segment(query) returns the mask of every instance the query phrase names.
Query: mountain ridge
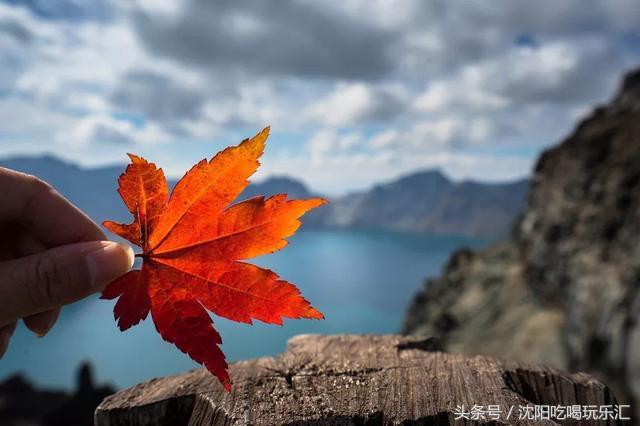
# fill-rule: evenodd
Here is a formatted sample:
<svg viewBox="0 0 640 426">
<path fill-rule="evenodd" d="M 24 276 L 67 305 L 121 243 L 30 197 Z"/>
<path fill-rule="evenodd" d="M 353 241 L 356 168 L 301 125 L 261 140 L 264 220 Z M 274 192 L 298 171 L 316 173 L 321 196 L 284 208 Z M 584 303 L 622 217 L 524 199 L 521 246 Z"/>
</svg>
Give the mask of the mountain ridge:
<svg viewBox="0 0 640 426">
<path fill-rule="evenodd" d="M 483 183 L 471 180 L 455 181 L 450 179 L 439 170 L 426 170 L 401 177 L 392 181 L 375 185 L 370 190 L 352 193 L 334 200 L 326 207 L 320 216 L 314 218 L 320 225 L 339 228 L 382 228 L 391 230 L 440 234 L 462 234 L 467 236 L 495 238 L 506 235 L 510 229 L 512 222 L 524 204 L 528 186 L 528 180 L 520 180 L 503 183 Z"/>
<path fill-rule="evenodd" d="M 438 234 L 456 234 L 475 237 L 497 238 L 507 233 L 515 216 L 523 204 L 528 184 L 526 180 L 504 183 L 485 183 L 469 180 L 457 182 L 450 180 L 441 170 L 429 169 L 406 175 L 394 180 L 377 184 L 369 189 L 330 199 L 330 204 L 305 216 L 305 223 L 307 227 L 348 229 L 353 228 L 372 228 L 396 231 L 433 233 Z M 128 220 L 128 214 L 117 198 L 117 178 L 126 165 L 85 168 L 48 154 L 36 157 L 11 157 L 0 160 L 0 166 L 33 174 L 47 181 L 97 221 L 110 220 Z M 321 196 L 296 179 L 288 176 L 275 176 L 250 184 L 237 200 L 244 199 L 259 195 L 272 195 L 278 193 L 286 193 L 292 198 L 306 198 Z M 170 187 L 175 184 L 176 180 L 169 180 Z"/>
</svg>

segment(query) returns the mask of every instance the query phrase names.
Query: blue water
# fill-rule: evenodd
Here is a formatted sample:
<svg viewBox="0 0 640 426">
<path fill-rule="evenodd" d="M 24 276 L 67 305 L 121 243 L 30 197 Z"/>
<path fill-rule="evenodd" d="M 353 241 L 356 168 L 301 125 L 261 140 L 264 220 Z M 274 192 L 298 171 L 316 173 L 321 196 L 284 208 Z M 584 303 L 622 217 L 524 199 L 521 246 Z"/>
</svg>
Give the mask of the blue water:
<svg viewBox="0 0 640 426">
<path fill-rule="evenodd" d="M 215 325 L 224 339 L 223 350 L 230 361 L 281 353 L 289 337 L 303 333 L 393 333 L 399 331 L 406 307 L 412 296 L 423 284 L 425 277 L 439 273 L 450 252 L 462 246 L 477 247 L 487 242 L 460 237 L 405 234 L 375 231 L 303 231 L 291 239 L 291 244 L 281 252 L 258 259 L 257 263 L 275 270 L 285 279 L 295 283 L 303 293 L 326 317 L 324 321 L 301 320 L 286 321 L 283 327 L 257 323 L 252 326 L 234 323 L 220 318 L 214 318 Z M 92 298 L 65 308 L 56 327 L 44 338 L 37 338 L 21 324 L 13 338 L 8 352 L 0 362 L 0 380 L 21 371 L 38 385 L 70 388 L 74 386 L 75 371 L 80 362 L 87 360 L 94 364 L 97 380 L 125 387 L 153 377 L 176 373 L 197 367 L 192 361 L 173 346 L 163 341 L 155 330 L 151 318 L 122 334 L 116 327 L 112 315 L 113 302 Z"/>
</svg>

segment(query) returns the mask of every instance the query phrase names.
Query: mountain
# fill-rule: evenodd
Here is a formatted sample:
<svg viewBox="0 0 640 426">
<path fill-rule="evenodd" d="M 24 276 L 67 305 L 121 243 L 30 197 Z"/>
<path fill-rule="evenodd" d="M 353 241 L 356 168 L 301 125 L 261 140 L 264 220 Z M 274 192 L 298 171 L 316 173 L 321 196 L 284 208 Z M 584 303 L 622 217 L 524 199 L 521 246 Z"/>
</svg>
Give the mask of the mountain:
<svg viewBox="0 0 640 426">
<path fill-rule="evenodd" d="M 460 250 L 451 257 L 441 276 L 429 280 L 410 306 L 403 328 L 404 333 L 437 336 L 448 350 L 470 354 L 495 355 L 520 361 L 539 362 L 565 369 L 591 372 L 604 380 L 625 403 L 629 403 L 640 419 L 640 409 L 635 404 L 640 393 L 640 69 L 626 77 L 621 88 L 609 105 L 598 108 L 559 145 L 544 152 L 537 163 L 527 204 L 511 235 L 503 241 L 481 251 Z"/>
<path fill-rule="evenodd" d="M 117 192 L 117 179 L 123 170 L 122 166 L 96 168 L 92 169 L 85 169 L 48 155 L 40 157 L 24 157 L 0 159 L 0 166 L 34 175 L 46 181 L 95 220 L 100 222 L 107 219 L 127 221 L 130 215 L 119 199 Z"/>
<path fill-rule="evenodd" d="M 349 228 L 380 228 L 394 230 L 448 234 L 459 234 L 478 237 L 493 237 L 504 236 L 508 231 L 516 215 L 523 206 L 528 185 L 526 179 L 510 183 L 491 184 L 471 181 L 453 182 L 438 170 L 430 170 L 409 175 L 389 183 L 375 186 L 369 191 L 350 194 L 332 201 L 317 217 L 321 225 L 332 227 Z"/>
<path fill-rule="evenodd" d="M 301 198 L 303 199 L 318 196 L 311 193 L 309 189 L 302 183 L 292 178 L 281 176 L 274 176 L 261 182 L 253 183 L 243 192 L 240 198 L 245 199 L 261 195 L 271 195 L 283 193 L 287 194 L 289 198 Z"/>
<path fill-rule="evenodd" d="M 61 193 L 95 220 L 101 222 L 107 219 L 126 222 L 130 220 L 130 215 L 122 203 L 117 192 L 117 179 L 124 169 L 124 165 L 120 166 L 85 169 L 51 156 L 23 157 L 0 159 L 0 166 L 34 175 L 48 182 Z M 253 183 L 242 193 L 239 199 L 246 199 L 258 195 L 273 195 L 279 193 L 286 193 L 293 198 L 308 198 L 313 196 L 303 184 L 293 179 L 285 177 L 273 177 L 261 182 Z M 169 180 L 170 188 L 177 182 Z"/>
<path fill-rule="evenodd" d="M 426 171 L 407 176 L 392 182 L 375 186 L 371 190 L 351 194 L 332 200 L 330 204 L 314 211 L 305 217 L 306 227 L 335 228 L 367 228 L 475 236 L 495 238 L 506 234 L 515 216 L 523 204 L 527 186 L 527 181 L 499 184 L 489 184 L 467 181 L 457 183 L 450 180 L 439 171 Z M 0 166 L 33 174 L 47 181 L 98 222 L 105 220 L 128 221 L 129 215 L 120 201 L 117 192 L 117 178 L 125 166 L 85 169 L 50 156 L 29 158 L 11 158 L 0 161 Z M 286 193 L 292 198 L 306 198 L 317 196 L 302 183 L 294 179 L 280 176 L 251 184 L 238 199 L 244 199 L 259 195 Z"/>
</svg>

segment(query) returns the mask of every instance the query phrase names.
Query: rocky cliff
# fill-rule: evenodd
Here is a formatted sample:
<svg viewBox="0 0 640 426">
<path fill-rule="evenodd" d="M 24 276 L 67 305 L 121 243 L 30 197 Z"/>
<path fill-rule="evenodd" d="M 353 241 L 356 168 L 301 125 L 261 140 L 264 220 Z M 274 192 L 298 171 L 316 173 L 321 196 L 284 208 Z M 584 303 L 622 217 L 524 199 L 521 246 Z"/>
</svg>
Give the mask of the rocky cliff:
<svg viewBox="0 0 640 426">
<path fill-rule="evenodd" d="M 498 356 L 523 361 L 541 362 L 564 369 L 588 371 L 596 374 L 632 403 L 640 397 L 640 69 L 626 77 L 619 92 L 608 106 L 598 108 L 559 145 L 543 153 L 536 166 L 526 207 L 514 226 L 511 236 L 504 241 L 479 252 L 464 250 L 454 253 L 440 277 L 429 280 L 412 302 L 402 330 L 406 333 L 438 336 L 448 350 Z"/>
</svg>

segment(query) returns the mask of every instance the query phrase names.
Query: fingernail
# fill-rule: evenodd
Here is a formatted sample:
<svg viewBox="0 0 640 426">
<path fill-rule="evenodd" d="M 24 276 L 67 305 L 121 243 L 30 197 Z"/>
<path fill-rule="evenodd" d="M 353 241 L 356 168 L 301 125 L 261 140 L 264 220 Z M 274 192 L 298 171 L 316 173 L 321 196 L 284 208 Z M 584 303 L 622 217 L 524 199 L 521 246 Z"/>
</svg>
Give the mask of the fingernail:
<svg viewBox="0 0 640 426">
<path fill-rule="evenodd" d="M 108 284 L 131 269 L 134 261 L 134 255 L 133 250 L 127 245 L 106 241 L 101 243 L 101 247 L 86 254 L 86 260 L 90 275 L 92 287 L 98 289 L 102 289 Z"/>
<path fill-rule="evenodd" d="M 0 333 L 0 358 L 2 358 L 6 352 L 7 351 L 11 334 L 9 331 L 5 330 L 1 330 Z"/>
</svg>

